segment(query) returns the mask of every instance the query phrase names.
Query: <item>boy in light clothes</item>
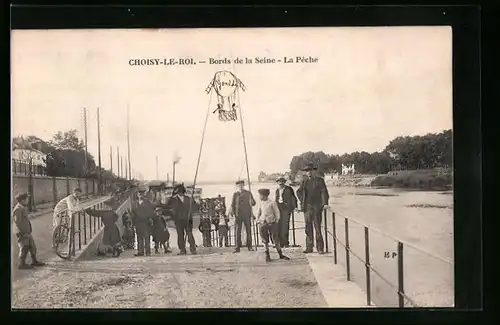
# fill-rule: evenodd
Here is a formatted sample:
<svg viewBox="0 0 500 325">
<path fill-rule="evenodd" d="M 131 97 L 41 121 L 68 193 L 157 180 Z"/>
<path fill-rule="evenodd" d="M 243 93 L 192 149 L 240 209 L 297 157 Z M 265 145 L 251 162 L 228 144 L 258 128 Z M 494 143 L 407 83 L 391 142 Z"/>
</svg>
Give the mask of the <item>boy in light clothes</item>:
<svg viewBox="0 0 500 325">
<path fill-rule="evenodd" d="M 279 224 L 280 214 L 278 206 L 276 202 L 269 199 L 270 189 L 259 189 L 260 200 L 261 200 L 258 211 L 257 218 L 257 222 L 259 225 L 259 229 L 260 235 L 265 246 L 266 262 L 270 262 L 271 260 L 269 250 L 269 240 L 271 236 L 274 243 L 280 259 L 289 260 L 290 258 L 282 254 L 282 252 L 279 240 Z"/>
</svg>

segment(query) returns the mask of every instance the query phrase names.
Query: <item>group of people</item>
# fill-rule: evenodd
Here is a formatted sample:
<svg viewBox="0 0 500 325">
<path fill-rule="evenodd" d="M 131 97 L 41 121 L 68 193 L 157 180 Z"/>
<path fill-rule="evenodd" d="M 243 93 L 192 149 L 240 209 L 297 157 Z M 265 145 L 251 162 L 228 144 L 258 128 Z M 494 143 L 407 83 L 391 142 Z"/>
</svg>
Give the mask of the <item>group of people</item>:
<svg viewBox="0 0 500 325">
<path fill-rule="evenodd" d="M 274 201 L 269 199 L 270 190 L 266 188 L 259 189 L 260 203 L 256 217 L 253 213 L 253 207 L 257 204 L 251 192 L 245 189 L 245 182 L 241 180 L 236 182 L 238 189 L 233 195 L 227 216 L 222 214 L 219 224 L 219 246 L 228 246 L 229 216 L 235 219 L 236 234 L 235 253 L 239 253 L 242 246 L 242 226 L 246 229 L 246 246 L 249 251 L 253 251 L 252 244 L 251 221 L 256 220 L 260 236 L 265 247 L 266 261 L 270 261 L 269 242 L 273 242 L 281 260 L 290 259 L 282 253 L 282 247 L 289 247 L 289 229 L 291 213 L 295 210 L 304 211 L 306 242 L 304 253 L 312 253 L 315 245 L 319 254 L 324 254 L 324 243 L 321 231 L 322 212 L 328 205 L 329 195 L 323 178 L 316 176 L 314 165 L 310 164 L 303 169 L 308 176 L 301 183 L 296 196 L 292 187 L 288 186 L 284 178 L 279 178 Z M 111 248 L 114 257 L 118 257 L 124 248 L 134 248 L 134 236 L 137 241 L 137 256 L 151 255 L 151 236 L 155 244 L 155 254 L 162 248 L 166 254 L 171 252 L 169 243 L 170 235 L 162 208 L 156 205 L 139 192 L 131 211 L 125 212 L 122 220 L 125 227 L 124 235 L 122 237 L 116 223 L 119 217 L 116 213 L 116 204 L 113 200 L 107 201 L 105 210 L 85 209 L 86 214 L 101 218 L 104 225 L 103 244 Z M 177 234 L 178 255 L 187 255 L 186 240 L 191 254 L 196 254 L 196 243 L 193 235 L 192 200 L 187 194 L 184 185 L 180 184 L 175 187 L 169 202 Z M 32 234 L 31 224 L 28 218 L 27 203 L 28 195 L 24 193 L 16 196 L 17 204 L 13 211 L 15 233 L 20 250 L 20 258 L 19 268 L 29 268 L 45 265 L 36 259 L 36 247 Z M 62 222 L 67 223 L 72 212 L 81 210 L 79 206 L 79 198 L 82 191 L 77 188 L 73 193 L 59 202 L 55 208 L 53 221 L 54 229 Z M 27 254 L 31 254 L 32 262 L 29 266 L 26 262 Z M 68 215 L 60 216 L 61 211 L 68 211 Z"/>
<path fill-rule="evenodd" d="M 319 254 L 324 254 L 324 240 L 321 232 L 322 212 L 328 206 L 329 194 L 324 179 L 316 175 L 317 168 L 312 164 L 307 164 L 303 170 L 307 176 L 301 183 L 296 196 L 292 187 L 286 184 L 286 179 L 280 178 L 276 181 L 279 185 L 275 193 L 275 201 L 269 200 L 270 190 L 265 188 L 258 190 L 260 198 L 260 204 L 255 222 L 259 225 L 259 233 L 265 248 L 266 260 L 270 261 L 269 246 L 269 241 L 272 240 L 281 259 L 288 259 L 282 252 L 281 247 L 289 247 L 289 230 L 291 213 L 295 210 L 304 211 L 304 216 L 306 239 L 306 246 L 303 252 L 307 254 L 313 252 L 314 244 L 314 238 L 316 238 L 316 248 Z M 254 217 L 252 208 L 256 203 L 250 191 L 244 189 L 245 182 L 241 180 L 236 182 L 238 189 L 233 195 L 230 207 L 229 214 L 235 218 L 236 232 L 236 246 L 235 253 L 239 253 L 242 246 L 241 235 L 243 224 L 246 230 L 246 245 L 248 250 L 252 250 L 251 233 L 251 221 Z"/>
</svg>

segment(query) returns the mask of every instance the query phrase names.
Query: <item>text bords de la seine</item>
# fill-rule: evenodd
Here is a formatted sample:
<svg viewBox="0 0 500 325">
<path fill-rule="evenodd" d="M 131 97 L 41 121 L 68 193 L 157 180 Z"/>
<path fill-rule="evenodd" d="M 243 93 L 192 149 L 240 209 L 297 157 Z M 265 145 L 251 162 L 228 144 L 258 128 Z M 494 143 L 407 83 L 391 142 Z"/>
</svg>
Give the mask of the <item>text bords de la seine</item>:
<svg viewBox="0 0 500 325">
<path fill-rule="evenodd" d="M 236 64 L 275 64 L 283 63 L 287 64 L 294 63 L 318 63 L 318 58 L 310 56 L 296 56 L 294 57 L 284 57 L 280 59 L 266 57 L 242 58 L 228 59 L 230 58 L 210 58 L 207 60 L 196 60 L 192 58 L 132 58 L 127 62 L 131 66 L 160 66 L 189 65 L 206 64 L 213 65 Z"/>
</svg>

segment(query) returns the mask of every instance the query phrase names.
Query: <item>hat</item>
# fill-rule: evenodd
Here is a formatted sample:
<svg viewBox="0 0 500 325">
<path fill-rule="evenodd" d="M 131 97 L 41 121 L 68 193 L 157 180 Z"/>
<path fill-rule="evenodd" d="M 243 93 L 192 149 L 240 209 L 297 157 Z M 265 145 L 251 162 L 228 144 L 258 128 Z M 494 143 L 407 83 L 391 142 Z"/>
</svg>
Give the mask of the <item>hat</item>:
<svg viewBox="0 0 500 325">
<path fill-rule="evenodd" d="M 307 163 L 302 170 L 303 171 L 317 170 L 317 167 L 312 163 Z"/>
<path fill-rule="evenodd" d="M 186 194 L 184 193 L 186 193 L 186 189 L 183 184 L 179 184 L 175 186 L 173 192 L 174 195 L 180 193 Z"/>
<path fill-rule="evenodd" d="M 164 209 L 160 207 L 156 207 L 155 210 L 157 212 L 162 212 L 163 210 Z"/>
<path fill-rule="evenodd" d="M 244 180 L 239 180 L 235 182 L 236 185 L 243 184 L 244 186 L 245 182 Z"/>
<path fill-rule="evenodd" d="M 281 177 L 280 177 L 275 181 L 278 183 L 286 183 L 287 180 L 285 178 Z"/>
<path fill-rule="evenodd" d="M 259 189 L 258 192 L 260 194 L 265 196 L 269 196 L 270 192 L 270 190 L 266 188 L 261 188 L 263 189 Z"/>
<path fill-rule="evenodd" d="M 21 193 L 17 194 L 15 198 L 17 202 L 18 200 L 18 202 L 21 201 L 22 201 L 28 198 L 29 196 L 29 194 L 27 193 Z"/>
</svg>

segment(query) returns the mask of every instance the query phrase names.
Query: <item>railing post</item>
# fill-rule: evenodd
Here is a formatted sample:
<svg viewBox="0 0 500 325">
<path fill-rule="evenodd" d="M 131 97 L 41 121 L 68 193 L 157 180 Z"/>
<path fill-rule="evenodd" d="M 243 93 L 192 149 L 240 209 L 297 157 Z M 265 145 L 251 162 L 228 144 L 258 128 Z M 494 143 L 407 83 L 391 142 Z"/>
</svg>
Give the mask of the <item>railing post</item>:
<svg viewBox="0 0 500 325">
<path fill-rule="evenodd" d="M 366 280 L 366 285 L 367 305 L 370 306 L 371 304 L 371 285 L 370 254 L 369 235 L 369 231 L 368 227 L 364 226 L 365 236 L 365 258 Z"/>
<path fill-rule="evenodd" d="M 78 230 L 79 246 L 79 250 L 81 250 L 81 212 L 78 212 Z"/>
<path fill-rule="evenodd" d="M 295 213 L 293 210 L 291 214 L 292 222 L 292 229 L 293 243 L 293 247 L 297 247 L 296 242 L 296 237 L 295 230 L 296 232 L 295 223 L 295 216 L 294 218 Z"/>
<path fill-rule="evenodd" d="M 75 256 L 76 254 L 75 235 L 75 219 L 73 215 L 72 215 L 70 219 L 71 219 L 70 227 L 71 231 L 71 243 L 70 248 L 69 246 L 71 256 Z"/>
<path fill-rule="evenodd" d="M 329 253 L 328 233 L 327 224 L 327 210 L 325 209 L 323 210 L 324 222 L 324 228 L 325 252 L 328 253 Z"/>
<path fill-rule="evenodd" d="M 83 223 L 84 221 L 83 225 L 84 237 L 83 235 L 84 239 L 84 245 L 87 245 L 87 225 L 86 218 L 87 220 L 87 215 L 88 214 L 84 213 L 83 218 Z"/>
<path fill-rule="evenodd" d="M 347 280 L 349 281 L 351 280 L 350 271 L 350 257 L 349 234 L 349 223 L 347 218 L 345 218 L 345 238 L 346 244 L 345 242 L 346 258 L 346 264 Z"/>
<path fill-rule="evenodd" d="M 93 219 L 90 215 L 89 217 L 89 239 L 91 239 L 93 235 L 92 228 L 92 221 L 93 223 L 92 219 Z"/>
<path fill-rule="evenodd" d="M 397 250 L 398 262 L 398 291 L 399 305 L 400 309 L 405 307 L 404 290 L 404 274 L 403 253 L 403 244 L 400 242 L 398 242 Z"/>
<path fill-rule="evenodd" d="M 336 219 L 335 212 L 332 211 L 332 222 L 333 242 L 333 246 L 334 264 L 337 264 L 337 246 L 336 227 Z"/>
</svg>

